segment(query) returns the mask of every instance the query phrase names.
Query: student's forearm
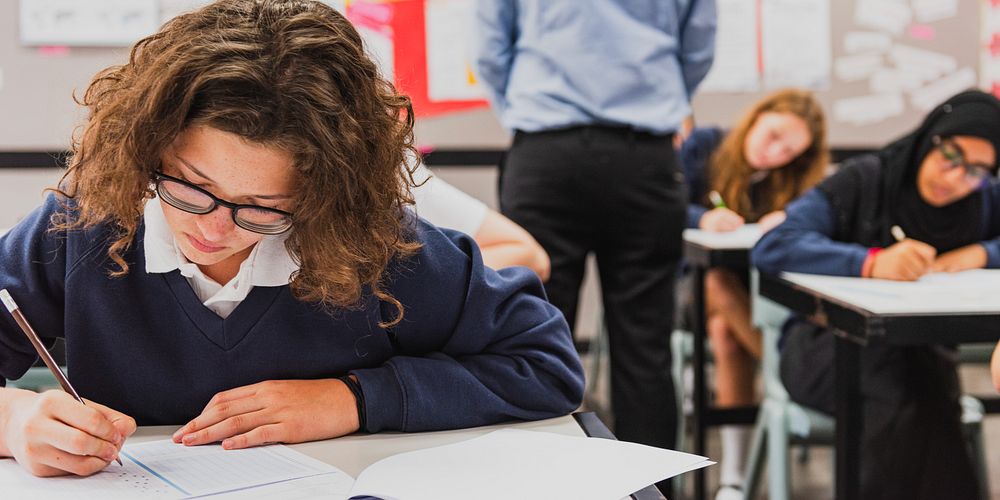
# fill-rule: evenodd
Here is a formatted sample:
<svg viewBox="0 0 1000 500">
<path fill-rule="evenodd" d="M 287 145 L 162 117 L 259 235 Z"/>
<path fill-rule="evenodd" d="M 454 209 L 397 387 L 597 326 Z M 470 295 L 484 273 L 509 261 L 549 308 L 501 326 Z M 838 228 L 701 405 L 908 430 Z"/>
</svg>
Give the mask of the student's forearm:
<svg viewBox="0 0 1000 500">
<path fill-rule="evenodd" d="M 7 444 L 7 435 L 8 423 L 15 403 L 38 394 L 31 391 L 21 389 L 7 388 L 0 388 L 0 457 L 9 457 L 13 456 Z"/>
<path fill-rule="evenodd" d="M 1000 343 L 998 343 L 993 354 L 992 359 L 991 366 L 991 370 L 993 382 L 997 390 L 1000 391 Z"/>
<path fill-rule="evenodd" d="M 484 264 L 494 269 L 500 269 L 513 266 L 526 266 L 536 273 L 543 282 L 548 280 L 550 272 L 550 262 L 548 257 L 544 252 L 520 243 L 496 244 L 481 250 Z"/>
</svg>

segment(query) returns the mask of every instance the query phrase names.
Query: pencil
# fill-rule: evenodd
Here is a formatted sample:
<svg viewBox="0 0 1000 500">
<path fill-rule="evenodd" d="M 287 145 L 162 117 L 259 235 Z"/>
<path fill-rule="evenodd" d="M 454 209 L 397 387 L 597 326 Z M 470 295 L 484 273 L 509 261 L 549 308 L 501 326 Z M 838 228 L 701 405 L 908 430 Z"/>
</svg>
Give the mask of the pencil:
<svg viewBox="0 0 1000 500">
<path fill-rule="evenodd" d="M 721 195 L 718 191 L 712 190 L 708 195 L 709 199 L 715 208 L 727 208 L 727 206 L 723 199 Z"/>
<path fill-rule="evenodd" d="M 34 347 L 38 354 L 60 384 L 63 390 L 71 395 L 79 402 L 85 405 L 84 400 L 72 386 L 68 379 L 44 345 L 11 296 L 9 292 L 5 289 L 0 289 L 0 299 L 7 309 Z M 120 458 L 116 457 L 116 462 L 120 465 L 122 465 Z"/>
</svg>

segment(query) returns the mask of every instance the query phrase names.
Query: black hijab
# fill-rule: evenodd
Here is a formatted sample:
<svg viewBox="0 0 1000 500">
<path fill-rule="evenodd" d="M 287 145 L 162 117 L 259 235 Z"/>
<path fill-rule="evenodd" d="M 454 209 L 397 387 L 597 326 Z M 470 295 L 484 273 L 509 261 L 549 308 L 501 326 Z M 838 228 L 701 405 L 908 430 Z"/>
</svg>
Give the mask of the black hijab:
<svg viewBox="0 0 1000 500">
<path fill-rule="evenodd" d="M 908 237 L 930 244 L 941 253 L 978 241 L 981 237 L 983 220 L 982 193 L 978 190 L 955 202 L 943 207 L 934 207 L 925 202 L 919 194 L 916 181 L 919 168 L 934 146 L 933 137 L 972 136 L 989 141 L 1000 158 L 1000 102 L 994 96 L 978 91 L 966 91 L 952 97 L 933 110 L 916 130 L 892 143 L 874 154 L 848 160 L 837 174 L 817 186 L 829 199 L 834 209 L 836 222 L 835 238 L 871 246 L 888 246 L 894 242 L 890 234 L 891 225 L 899 225 Z"/>
</svg>

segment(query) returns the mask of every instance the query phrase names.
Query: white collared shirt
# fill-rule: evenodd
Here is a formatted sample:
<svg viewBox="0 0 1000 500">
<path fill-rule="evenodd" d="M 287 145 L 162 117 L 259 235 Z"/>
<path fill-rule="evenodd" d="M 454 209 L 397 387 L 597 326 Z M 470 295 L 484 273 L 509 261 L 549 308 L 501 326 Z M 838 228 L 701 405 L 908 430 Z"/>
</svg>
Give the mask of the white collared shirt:
<svg viewBox="0 0 1000 500">
<path fill-rule="evenodd" d="M 254 286 L 271 287 L 288 285 L 292 274 L 299 269 L 284 245 L 287 235 L 266 236 L 256 244 L 247 259 L 242 263 L 236 276 L 223 286 L 207 276 L 182 254 L 168 225 L 159 198 L 154 198 L 147 202 L 144 211 L 145 230 L 144 244 L 147 273 L 166 273 L 178 270 L 187 280 L 202 303 L 222 318 L 227 318 L 232 312 L 248 295 Z"/>
</svg>

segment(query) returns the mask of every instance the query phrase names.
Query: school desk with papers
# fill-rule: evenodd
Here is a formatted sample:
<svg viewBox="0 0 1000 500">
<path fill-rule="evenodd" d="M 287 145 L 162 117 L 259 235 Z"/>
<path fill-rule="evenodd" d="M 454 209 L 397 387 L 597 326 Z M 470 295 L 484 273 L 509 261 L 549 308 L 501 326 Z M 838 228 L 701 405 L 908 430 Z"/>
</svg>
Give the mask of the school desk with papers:
<svg viewBox="0 0 1000 500">
<path fill-rule="evenodd" d="M 77 499 L 82 496 L 105 499 L 144 498 L 177 499 L 202 497 L 272 499 L 321 498 L 330 499 L 371 498 L 414 500 L 541 498 L 620 499 L 651 483 L 712 464 L 704 457 L 612 440 L 567 435 L 564 418 L 547 421 L 552 427 L 530 423 L 433 433 L 354 436 L 293 446 L 274 445 L 243 450 L 223 450 L 217 445 L 185 447 L 162 438 L 143 442 L 144 438 L 169 437 L 170 428 L 155 428 L 154 434 L 139 432 L 139 439 L 130 439 L 120 454 L 125 466 L 112 465 L 90 477 L 36 478 L 11 459 L 0 460 L 0 491 L 15 498 Z M 385 452 L 397 451 L 357 471 L 365 460 L 344 462 L 351 474 L 331 464 L 337 461 L 315 459 L 317 448 L 342 441 L 352 442 Z M 348 459 L 352 455 L 350 443 L 341 449 Z"/>
</svg>

